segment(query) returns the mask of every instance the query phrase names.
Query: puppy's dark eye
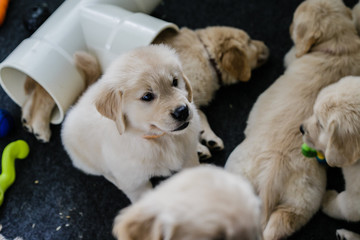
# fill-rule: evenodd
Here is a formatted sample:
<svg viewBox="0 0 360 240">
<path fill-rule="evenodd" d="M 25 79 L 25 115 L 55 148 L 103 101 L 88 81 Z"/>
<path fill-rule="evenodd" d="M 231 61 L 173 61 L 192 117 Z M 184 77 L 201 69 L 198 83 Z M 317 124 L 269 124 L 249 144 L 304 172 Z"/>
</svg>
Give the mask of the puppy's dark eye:
<svg viewBox="0 0 360 240">
<path fill-rule="evenodd" d="M 148 92 L 144 94 L 141 98 L 142 101 L 150 102 L 151 101 L 155 98 L 154 94 L 150 92 Z"/>
<path fill-rule="evenodd" d="M 172 86 L 177 87 L 178 85 L 178 80 L 175 76 L 173 79 Z"/>
</svg>

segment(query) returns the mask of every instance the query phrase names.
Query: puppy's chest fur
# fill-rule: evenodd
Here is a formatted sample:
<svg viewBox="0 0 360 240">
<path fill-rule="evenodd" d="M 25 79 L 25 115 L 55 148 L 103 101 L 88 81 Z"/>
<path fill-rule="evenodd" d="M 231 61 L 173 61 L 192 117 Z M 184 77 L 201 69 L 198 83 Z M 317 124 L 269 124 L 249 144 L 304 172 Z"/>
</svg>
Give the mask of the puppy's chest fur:
<svg viewBox="0 0 360 240">
<path fill-rule="evenodd" d="M 122 172 L 126 169 L 130 172 L 134 170 L 138 172 L 142 175 L 146 175 L 150 177 L 155 176 L 169 176 L 172 172 L 181 170 L 187 160 L 197 158 L 196 151 L 197 136 L 194 124 L 190 124 L 185 133 L 178 135 L 171 135 L 167 134 L 157 139 L 145 139 L 138 135 L 127 134 L 119 135 L 114 135 L 107 140 L 108 144 L 103 144 L 103 158 L 106 162 L 107 168 L 113 172 Z"/>
</svg>

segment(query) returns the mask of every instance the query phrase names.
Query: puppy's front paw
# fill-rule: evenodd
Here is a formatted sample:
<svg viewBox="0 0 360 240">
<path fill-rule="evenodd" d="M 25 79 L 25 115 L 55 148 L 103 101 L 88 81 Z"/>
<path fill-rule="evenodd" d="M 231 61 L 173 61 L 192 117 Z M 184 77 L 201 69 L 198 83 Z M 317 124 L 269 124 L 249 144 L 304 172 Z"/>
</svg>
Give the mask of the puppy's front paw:
<svg viewBox="0 0 360 240">
<path fill-rule="evenodd" d="M 336 238 L 339 240 L 347 240 L 347 239 L 344 232 L 341 232 L 344 230 L 340 229 L 342 230 L 337 230 L 336 233 Z"/>
<path fill-rule="evenodd" d="M 221 139 L 214 134 L 212 134 L 206 131 L 204 131 L 201 135 L 201 142 L 205 145 L 212 150 L 214 150 L 219 151 L 224 149 L 224 145 L 222 139 Z"/>
<path fill-rule="evenodd" d="M 360 235 L 356 234 L 353 232 L 343 229 L 338 229 L 336 232 L 336 236 L 338 240 L 360 240 Z"/>
<path fill-rule="evenodd" d="M 197 149 L 197 153 L 198 155 L 200 160 L 204 160 L 208 159 L 212 156 L 208 148 L 200 143 L 198 143 Z"/>
</svg>

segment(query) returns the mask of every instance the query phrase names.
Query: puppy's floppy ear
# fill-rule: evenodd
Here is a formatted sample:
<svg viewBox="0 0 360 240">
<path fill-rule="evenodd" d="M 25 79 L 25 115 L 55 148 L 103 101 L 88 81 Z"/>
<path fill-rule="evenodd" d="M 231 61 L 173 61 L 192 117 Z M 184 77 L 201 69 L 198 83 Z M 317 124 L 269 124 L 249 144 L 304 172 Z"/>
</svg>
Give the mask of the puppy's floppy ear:
<svg viewBox="0 0 360 240">
<path fill-rule="evenodd" d="M 238 42 L 234 40 L 230 40 L 228 44 L 229 47 L 223 52 L 221 59 L 221 65 L 224 69 L 226 71 L 230 74 L 237 79 L 238 79 L 245 82 L 249 80 L 251 76 L 251 68 L 248 62 L 247 56 L 246 55 Z"/>
<path fill-rule="evenodd" d="M 187 98 L 189 102 L 192 102 L 193 101 L 193 97 L 192 88 L 191 84 L 189 80 L 183 72 L 182 74 L 185 84 L 186 91 L 188 92 L 188 96 Z"/>
<path fill-rule="evenodd" d="M 325 157 L 328 164 L 333 167 L 341 167 L 350 165 L 356 162 L 360 158 L 358 151 L 359 151 L 358 140 L 353 138 L 355 137 L 351 134 L 341 134 L 341 130 L 338 123 L 334 121 L 330 123 L 328 130 L 330 137 L 327 144 L 325 153 Z"/>
<path fill-rule="evenodd" d="M 144 211 L 132 211 L 131 207 L 129 207 L 128 210 L 130 210 L 128 214 L 126 211 L 127 209 L 125 209 L 125 214 L 123 211 L 116 217 L 113 228 L 113 235 L 119 240 L 171 240 L 173 235 L 173 229 L 171 226 L 167 231 L 164 227 L 163 223 L 160 222 L 155 216 L 149 215 Z"/>
<path fill-rule="evenodd" d="M 315 26 L 311 26 L 301 23 L 299 24 L 295 26 L 294 27 L 293 23 L 291 27 L 293 32 L 296 53 L 296 57 L 300 57 L 309 52 L 311 48 L 319 39 L 321 35 L 320 31 L 316 30 Z"/>
<path fill-rule="evenodd" d="M 95 106 L 99 113 L 108 118 L 114 121 L 115 121 L 117 128 L 120 134 L 123 134 L 125 130 L 125 118 L 124 114 L 122 110 L 122 102 L 123 94 L 124 93 L 119 90 L 112 89 L 110 86 L 104 86 L 102 90 L 100 90 L 96 98 L 95 99 Z"/>
</svg>

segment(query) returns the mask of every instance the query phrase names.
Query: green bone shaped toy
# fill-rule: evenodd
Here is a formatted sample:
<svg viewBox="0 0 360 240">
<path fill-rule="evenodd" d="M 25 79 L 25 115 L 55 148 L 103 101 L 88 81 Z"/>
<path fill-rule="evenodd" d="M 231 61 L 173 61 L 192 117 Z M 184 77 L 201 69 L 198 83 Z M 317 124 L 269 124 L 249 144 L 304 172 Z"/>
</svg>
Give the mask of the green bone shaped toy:
<svg viewBox="0 0 360 240">
<path fill-rule="evenodd" d="M 0 206 L 2 205 L 4 198 L 5 191 L 10 187 L 15 180 L 15 159 L 22 159 L 26 158 L 29 152 L 29 147 L 27 143 L 25 141 L 21 140 L 17 140 L 17 141 L 12 142 L 6 146 L 3 152 L 2 157 L 2 162 L 1 164 L 2 168 L 2 172 L 0 175 Z"/>
</svg>

